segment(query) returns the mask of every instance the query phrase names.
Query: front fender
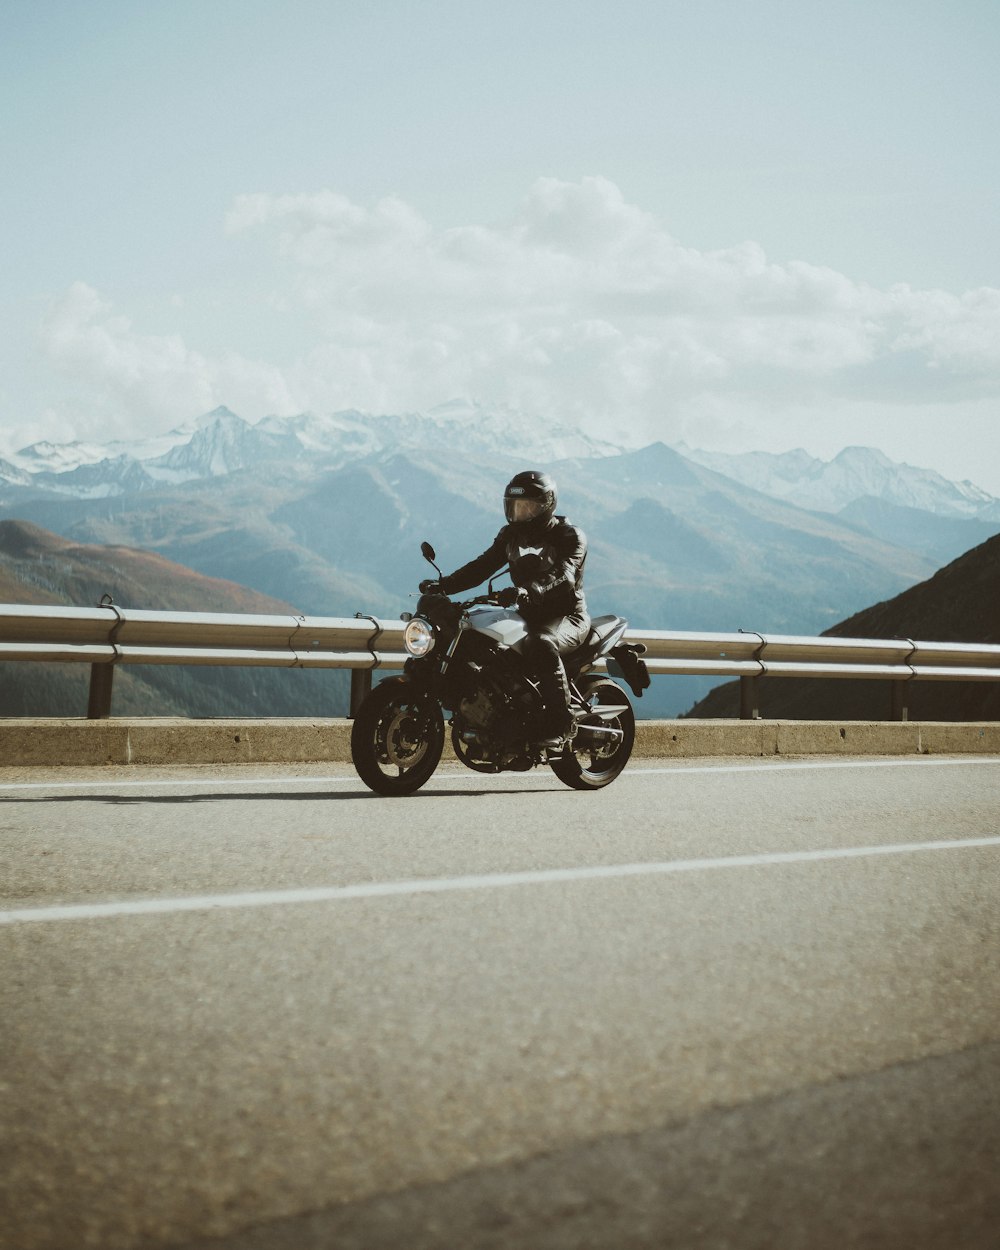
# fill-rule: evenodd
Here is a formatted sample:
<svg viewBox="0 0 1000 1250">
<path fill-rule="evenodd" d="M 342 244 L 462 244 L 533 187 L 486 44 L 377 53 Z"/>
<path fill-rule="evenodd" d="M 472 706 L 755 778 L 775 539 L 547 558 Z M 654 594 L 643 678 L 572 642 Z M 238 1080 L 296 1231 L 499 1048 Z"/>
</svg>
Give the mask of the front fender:
<svg viewBox="0 0 1000 1250">
<path fill-rule="evenodd" d="M 403 682 L 422 690 L 432 690 L 438 666 L 427 657 L 418 658 L 410 656 L 404 663 L 403 673 L 384 680 L 389 681 Z"/>
</svg>

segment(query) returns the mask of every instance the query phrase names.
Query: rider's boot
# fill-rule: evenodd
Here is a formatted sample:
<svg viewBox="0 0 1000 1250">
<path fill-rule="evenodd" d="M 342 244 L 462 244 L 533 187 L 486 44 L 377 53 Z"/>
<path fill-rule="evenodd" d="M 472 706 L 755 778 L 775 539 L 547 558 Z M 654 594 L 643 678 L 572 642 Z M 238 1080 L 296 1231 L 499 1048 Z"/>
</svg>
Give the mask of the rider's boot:
<svg viewBox="0 0 1000 1250">
<path fill-rule="evenodd" d="M 570 692 L 567 677 L 560 657 L 556 656 L 556 664 L 551 668 L 547 666 L 538 674 L 539 690 L 545 705 L 540 727 L 539 746 L 555 748 L 563 745 L 574 725 L 574 720 L 570 710 Z"/>
</svg>

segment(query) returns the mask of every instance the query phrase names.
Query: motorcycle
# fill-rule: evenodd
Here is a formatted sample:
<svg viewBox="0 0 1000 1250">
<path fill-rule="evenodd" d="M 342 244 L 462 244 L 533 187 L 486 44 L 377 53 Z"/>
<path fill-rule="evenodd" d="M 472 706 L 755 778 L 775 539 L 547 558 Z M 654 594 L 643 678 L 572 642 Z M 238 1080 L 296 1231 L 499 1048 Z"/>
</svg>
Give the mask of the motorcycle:
<svg viewBox="0 0 1000 1250">
<path fill-rule="evenodd" d="M 592 791 L 608 785 L 622 772 L 631 754 L 635 735 L 635 716 L 627 694 L 615 680 L 592 669 L 603 658 L 610 674 L 624 680 L 638 698 L 651 681 L 641 656 L 646 647 L 623 641 L 628 621 L 614 614 L 595 618 L 585 644 L 563 658 L 571 695 L 572 727 L 557 747 L 541 741 L 543 705 L 538 683 L 520 654 L 528 629 L 517 610 L 498 603 L 493 578 L 486 594 L 459 602 L 437 591 L 421 594 L 415 614 L 405 613 L 404 645 L 408 655 L 402 675 L 389 677 L 376 686 L 357 709 L 351 736 L 352 759 L 359 776 L 371 790 L 383 795 L 407 795 L 419 790 L 433 774 L 444 752 L 446 712 L 454 754 L 466 767 L 481 774 L 528 770 L 545 763 L 567 787 Z M 434 549 L 425 541 L 420 550 L 439 575 Z"/>
</svg>

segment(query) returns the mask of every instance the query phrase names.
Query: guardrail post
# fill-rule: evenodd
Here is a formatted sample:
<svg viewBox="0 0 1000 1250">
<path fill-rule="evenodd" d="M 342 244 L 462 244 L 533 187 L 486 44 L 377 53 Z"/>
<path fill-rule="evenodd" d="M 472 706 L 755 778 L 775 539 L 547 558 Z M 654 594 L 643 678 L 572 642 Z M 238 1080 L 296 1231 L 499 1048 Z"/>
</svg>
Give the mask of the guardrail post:
<svg viewBox="0 0 1000 1250">
<path fill-rule="evenodd" d="M 740 676 L 740 719 L 759 719 L 759 678 L 755 676 Z"/>
<path fill-rule="evenodd" d="M 890 719 L 894 721 L 908 722 L 908 693 L 907 683 L 902 680 L 893 680 L 890 684 L 891 691 L 890 712 Z"/>
<path fill-rule="evenodd" d="M 349 717 L 354 719 L 361 704 L 371 691 L 372 687 L 372 668 L 366 669 L 351 669 L 351 680 Z"/>
<path fill-rule="evenodd" d="M 88 719 L 105 719 L 110 718 L 115 665 L 111 663 L 93 663 L 91 667 L 91 674 L 87 715 Z"/>
</svg>

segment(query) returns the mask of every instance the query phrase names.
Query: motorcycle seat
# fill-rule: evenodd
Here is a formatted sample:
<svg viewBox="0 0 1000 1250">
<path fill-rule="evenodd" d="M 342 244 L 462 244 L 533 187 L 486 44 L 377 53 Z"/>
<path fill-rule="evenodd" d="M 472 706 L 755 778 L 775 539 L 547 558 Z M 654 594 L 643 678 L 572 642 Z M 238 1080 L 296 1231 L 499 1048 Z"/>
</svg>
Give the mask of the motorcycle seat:
<svg viewBox="0 0 1000 1250">
<path fill-rule="evenodd" d="M 622 618 L 616 615 L 605 615 L 592 619 L 591 629 L 585 642 L 573 651 L 563 656 L 564 667 L 569 675 L 574 675 L 593 662 L 601 652 L 606 640 L 622 627 Z"/>
</svg>

